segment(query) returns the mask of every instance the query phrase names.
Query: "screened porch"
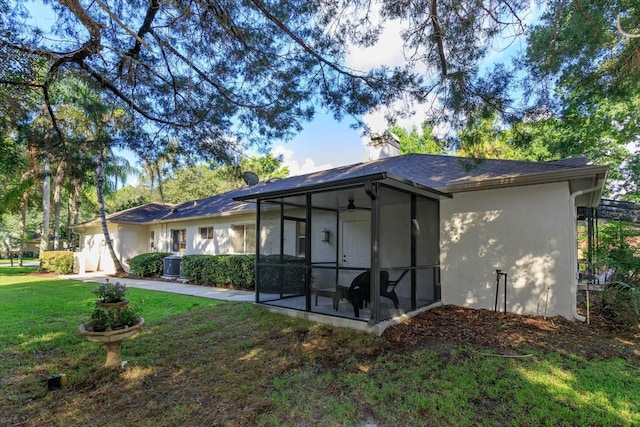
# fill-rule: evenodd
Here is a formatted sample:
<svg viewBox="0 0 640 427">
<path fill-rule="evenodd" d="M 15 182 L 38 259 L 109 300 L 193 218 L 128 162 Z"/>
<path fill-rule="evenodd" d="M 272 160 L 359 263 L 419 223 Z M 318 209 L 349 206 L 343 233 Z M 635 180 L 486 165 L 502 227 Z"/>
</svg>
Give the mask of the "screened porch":
<svg viewBox="0 0 640 427">
<path fill-rule="evenodd" d="M 442 193 L 404 181 L 390 178 L 385 174 L 288 190 L 283 190 L 242 197 L 257 202 L 256 237 L 256 303 L 278 307 L 357 320 L 374 324 L 440 301 L 439 234 L 439 199 L 447 196 Z"/>
</svg>

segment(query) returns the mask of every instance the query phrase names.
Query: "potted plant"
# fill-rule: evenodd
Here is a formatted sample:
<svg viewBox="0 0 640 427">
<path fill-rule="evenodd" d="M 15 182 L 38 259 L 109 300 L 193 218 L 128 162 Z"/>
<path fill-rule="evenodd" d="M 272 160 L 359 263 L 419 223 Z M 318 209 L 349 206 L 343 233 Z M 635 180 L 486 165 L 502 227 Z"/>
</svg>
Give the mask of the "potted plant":
<svg viewBox="0 0 640 427">
<path fill-rule="evenodd" d="M 107 279 L 106 283 L 102 284 L 92 291 L 98 298 L 96 305 L 87 322 L 79 327 L 79 333 L 90 341 L 106 344 L 107 354 L 104 367 L 120 367 L 122 363 L 120 351 L 122 341 L 136 335 L 144 323 L 144 319 L 138 315 L 125 296 L 127 286 L 118 282 L 110 283 Z"/>
<path fill-rule="evenodd" d="M 128 304 L 129 301 L 125 298 L 126 290 L 126 285 L 119 282 L 111 283 L 106 279 L 105 283 L 100 285 L 92 291 L 98 299 L 96 305 L 107 308 L 114 307 L 119 307 Z"/>
</svg>

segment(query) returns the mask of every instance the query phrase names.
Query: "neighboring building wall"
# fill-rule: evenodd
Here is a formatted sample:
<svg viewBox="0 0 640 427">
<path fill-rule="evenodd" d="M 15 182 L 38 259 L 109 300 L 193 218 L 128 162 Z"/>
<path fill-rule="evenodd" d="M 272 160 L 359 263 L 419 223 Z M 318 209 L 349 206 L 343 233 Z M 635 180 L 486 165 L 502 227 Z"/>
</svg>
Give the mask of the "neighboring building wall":
<svg viewBox="0 0 640 427">
<path fill-rule="evenodd" d="M 571 255 L 577 245 L 572 236 L 572 229 L 575 225 L 570 205 L 568 182 L 494 190 L 490 190 L 455 194 L 453 199 L 441 201 L 441 278 L 443 303 L 482 309 L 494 309 L 496 286 L 496 268 L 508 273 L 507 310 L 516 313 L 532 315 L 561 315 L 571 319 L 572 311 L 572 288 L 577 267 L 571 264 Z M 498 306 L 503 307 L 503 287 L 501 283 Z"/>
</svg>

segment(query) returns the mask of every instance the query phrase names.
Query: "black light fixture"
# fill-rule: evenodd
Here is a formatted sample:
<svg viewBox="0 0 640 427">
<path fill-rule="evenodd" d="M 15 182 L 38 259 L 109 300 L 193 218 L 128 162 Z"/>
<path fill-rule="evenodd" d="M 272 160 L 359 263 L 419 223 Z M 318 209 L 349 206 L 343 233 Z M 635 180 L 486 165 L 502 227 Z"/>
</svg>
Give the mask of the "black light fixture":
<svg viewBox="0 0 640 427">
<path fill-rule="evenodd" d="M 356 205 L 355 207 L 354 201 L 353 199 L 349 199 L 349 202 L 347 206 L 347 211 L 351 211 L 351 212 L 356 210 Z"/>
</svg>

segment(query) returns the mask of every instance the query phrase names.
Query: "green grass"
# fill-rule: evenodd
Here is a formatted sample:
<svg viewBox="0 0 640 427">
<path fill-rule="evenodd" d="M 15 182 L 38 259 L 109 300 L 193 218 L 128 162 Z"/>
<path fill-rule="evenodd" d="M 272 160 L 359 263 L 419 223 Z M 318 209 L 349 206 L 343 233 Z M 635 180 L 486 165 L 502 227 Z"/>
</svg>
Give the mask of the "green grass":
<svg viewBox="0 0 640 427">
<path fill-rule="evenodd" d="M 91 310 L 93 284 L 24 275 L 33 269 L 0 267 L 0 402 L 1 423 L 32 426 L 47 425 L 170 426 L 178 425 L 325 426 L 361 426 L 368 422 L 383 426 L 453 425 L 458 426 L 511 426 L 640 425 L 640 360 L 584 360 L 579 357 L 537 353 L 524 359 L 485 356 L 486 350 L 444 343 L 422 348 L 397 348 L 385 339 L 345 329 L 334 328 L 274 314 L 247 303 L 231 303 L 129 288 L 128 297 L 146 320 L 141 333 L 123 344 L 123 358 L 131 362 L 124 371 L 103 370 L 104 349 L 83 339 L 76 331 Z M 44 382 L 48 374 L 66 373 L 70 385 L 47 393 Z"/>
</svg>

